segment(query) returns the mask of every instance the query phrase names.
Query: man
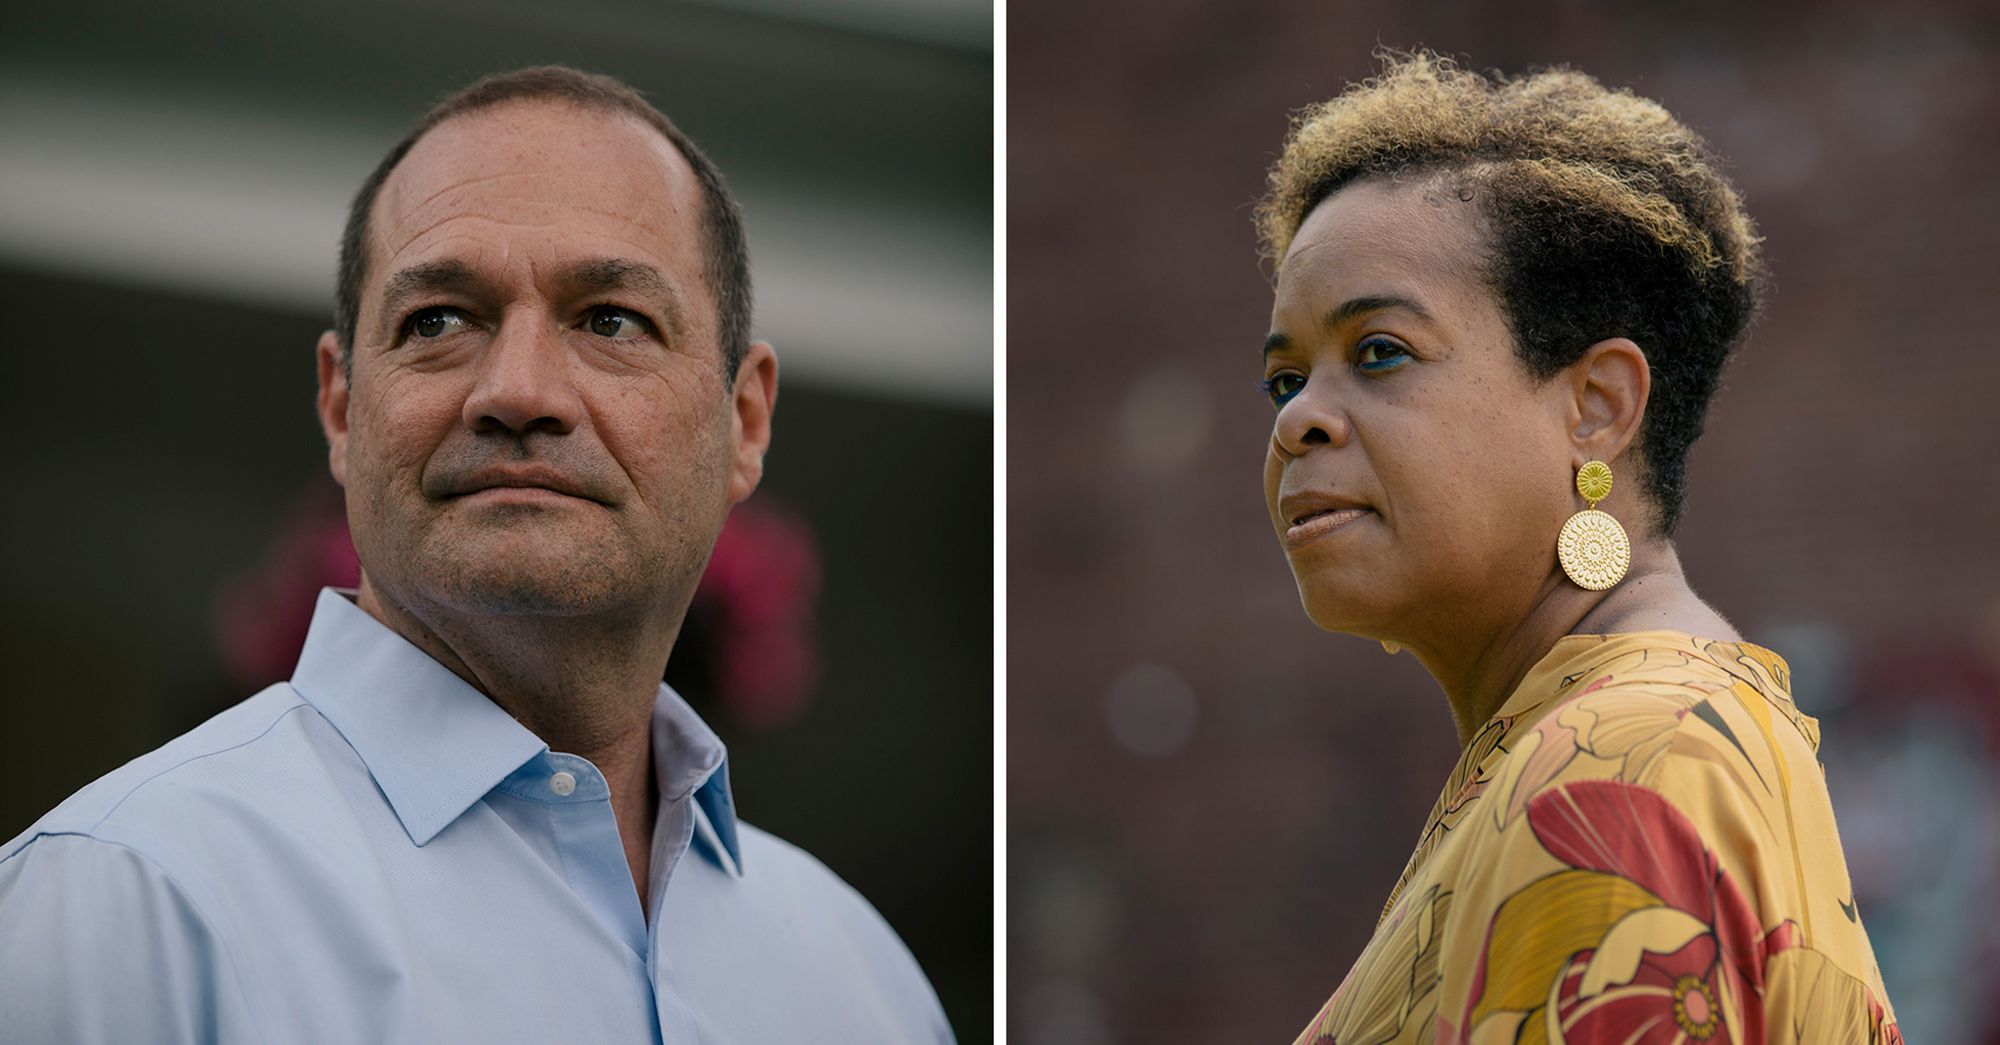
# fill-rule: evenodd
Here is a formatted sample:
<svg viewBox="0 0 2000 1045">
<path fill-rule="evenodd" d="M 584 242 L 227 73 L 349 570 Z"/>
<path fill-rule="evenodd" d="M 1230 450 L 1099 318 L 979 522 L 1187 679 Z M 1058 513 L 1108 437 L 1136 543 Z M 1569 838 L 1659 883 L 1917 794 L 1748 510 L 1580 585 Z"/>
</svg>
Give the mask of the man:
<svg viewBox="0 0 2000 1045">
<path fill-rule="evenodd" d="M 343 243 L 336 324 L 317 344 L 318 409 L 364 574 L 357 593 L 323 592 L 295 676 L 87 787 L 0 850 L 0 1038 L 10 1042 L 717 1042 L 950 1040 L 936 997 L 905 948 L 869 906 L 812 858 L 734 819 L 721 743 L 659 678 L 726 512 L 756 488 L 770 437 L 778 367 L 770 345 L 748 341 L 750 293 L 740 217 L 714 166 L 664 117 L 620 82 L 558 67 L 491 76 L 441 103 L 382 163 L 357 195 Z"/>
</svg>

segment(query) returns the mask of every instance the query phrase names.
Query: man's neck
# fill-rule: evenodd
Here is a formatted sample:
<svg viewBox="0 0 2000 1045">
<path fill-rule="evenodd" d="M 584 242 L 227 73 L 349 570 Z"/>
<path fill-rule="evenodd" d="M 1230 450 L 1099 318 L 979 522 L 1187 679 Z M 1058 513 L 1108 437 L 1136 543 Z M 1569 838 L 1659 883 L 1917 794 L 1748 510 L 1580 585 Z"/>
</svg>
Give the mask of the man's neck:
<svg viewBox="0 0 2000 1045">
<path fill-rule="evenodd" d="M 1459 631 L 1434 643 L 1411 644 L 1412 651 L 1444 688 L 1463 747 L 1502 706 L 1531 669 L 1563 636 L 1661 629 L 1679 630 L 1718 640 L 1737 640 L 1735 629 L 1690 589 L 1670 541 L 1656 540 L 1634 546 L 1631 566 L 1621 583 L 1601 593 L 1581 589 L 1559 573 L 1547 581 L 1523 617 Z"/>
<path fill-rule="evenodd" d="M 432 657 L 515 718 L 554 750 L 588 759 L 606 778 L 615 817 L 643 908 L 648 902 L 651 842 L 658 802 L 651 739 L 651 718 L 667 658 L 681 623 L 648 618 L 494 617 L 467 619 L 433 606 L 416 609 L 384 595 L 363 576 L 356 605 Z"/>
</svg>

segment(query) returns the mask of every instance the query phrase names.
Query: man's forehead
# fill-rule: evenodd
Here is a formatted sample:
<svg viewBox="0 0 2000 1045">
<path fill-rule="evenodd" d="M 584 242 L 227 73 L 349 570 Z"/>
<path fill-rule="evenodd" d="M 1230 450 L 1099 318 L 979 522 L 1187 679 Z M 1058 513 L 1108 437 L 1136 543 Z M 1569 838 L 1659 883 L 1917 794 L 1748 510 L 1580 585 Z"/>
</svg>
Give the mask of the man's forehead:
<svg viewBox="0 0 2000 1045">
<path fill-rule="evenodd" d="M 600 232 L 632 241 L 649 241 L 665 258 L 699 245 L 700 186 L 690 165 L 663 133 L 625 113 L 597 111 L 561 101 L 511 101 L 448 119 L 420 138 L 383 184 L 370 225 L 374 259 L 390 258 L 457 219 L 586 234 Z"/>
</svg>

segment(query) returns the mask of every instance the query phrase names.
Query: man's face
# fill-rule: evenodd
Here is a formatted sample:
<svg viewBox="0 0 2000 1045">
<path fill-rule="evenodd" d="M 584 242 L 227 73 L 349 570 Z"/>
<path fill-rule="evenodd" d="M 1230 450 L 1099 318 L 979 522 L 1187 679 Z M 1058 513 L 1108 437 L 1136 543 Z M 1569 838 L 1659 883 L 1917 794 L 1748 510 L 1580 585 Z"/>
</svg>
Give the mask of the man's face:
<svg viewBox="0 0 2000 1045">
<path fill-rule="evenodd" d="M 776 380 L 769 346 L 752 346 L 732 391 L 723 373 L 714 296 L 705 278 L 702 192 L 689 165 L 663 136 L 635 119 L 555 103 L 517 102 L 447 120 L 420 140 L 386 181 L 374 207 L 349 379 L 330 333 L 320 343 L 321 410 L 334 475 L 347 491 L 349 521 L 368 587 L 400 605 L 484 615 L 678 611 L 696 584 L 729 505 L 748 495 L 758 481 Z"/>
</svg>

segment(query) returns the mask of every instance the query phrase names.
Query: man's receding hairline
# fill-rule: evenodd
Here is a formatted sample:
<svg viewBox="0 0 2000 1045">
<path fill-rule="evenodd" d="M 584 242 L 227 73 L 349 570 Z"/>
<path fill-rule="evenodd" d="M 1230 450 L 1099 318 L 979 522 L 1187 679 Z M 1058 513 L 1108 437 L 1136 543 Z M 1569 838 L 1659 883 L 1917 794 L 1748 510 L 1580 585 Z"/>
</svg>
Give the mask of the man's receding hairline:
<svg viewBox="0 0 2000 1045">
<path fill-rule="evenodd" d="M 616 78 L 560 65 L 541 65 L 493 74 L 472 83 L 435 104 L 377 161 L 352 199 L 343 222 L 335 298 L 335 335 L 350 376 L 366 286 L 378 262 L 387 266 L 382 247 L 374 245 L 376 204 L 384 186 L 413 148 L 457 117 L 501 110 L 512 101 L 564 102 L 581 112 L 624 115 L 652 127 L 671 144 L 694 175 L 700 202 L 692 213 L 698 229 L 701 278 L 688 284 L 705 288 L 715 311 L 715 344 L 726 384 L 731 385 L 751 341 L 754 292 L 742 212 L 723 174 L 699 144 L 634 88 Z M 671 174 L 661 171 L 667 184 L 656 188 L 672 217 L 685 217 L 690 211 L 672 199 Z"/>
</svg>

